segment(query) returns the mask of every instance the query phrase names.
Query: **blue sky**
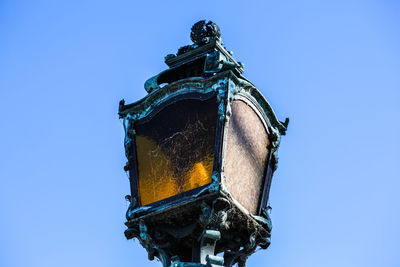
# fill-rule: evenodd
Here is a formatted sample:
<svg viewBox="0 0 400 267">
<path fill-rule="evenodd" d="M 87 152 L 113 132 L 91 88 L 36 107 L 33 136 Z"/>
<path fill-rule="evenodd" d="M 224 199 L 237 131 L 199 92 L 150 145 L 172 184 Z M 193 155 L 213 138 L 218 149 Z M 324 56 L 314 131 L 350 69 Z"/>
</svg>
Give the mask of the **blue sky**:
<svg viewBox="0 0 400 267">
<path fill-rule="evenodd" d="M 146 79 L 165 69 L 164 56 L 189 43 L 190 26 L 200 19 L 211 19 L 220 26 L 224 43 L 245 66 L 245 74 L 265 95 L 281 120 L 288 116 L 291 120 L 287 136 L 281 141 L 279 168 L 275 174 L 270 197 L 273 225 L 272 244 L 268 250 L 258 252 L 248 260 L 248 266 L 311 267 L 400 267 L 398 240 L 400 236 L 399 194 L 400 180 L 400 124 L 400 3 L 394 0 L 278 1 L 54 1 L 13 1 L 1 0 L 0 5 L 0 267 L 161 266 L 157 261 L 150 262 L 138 242 L 127 241 L 123 234 L 126 207 L 125 195 L 129 193 L 128 178 L 124 172 L 123 127 L 117 116 L 118 101 L 123 98 L 129 103 L 146 95 L 143 85 Z"/>
</svg>

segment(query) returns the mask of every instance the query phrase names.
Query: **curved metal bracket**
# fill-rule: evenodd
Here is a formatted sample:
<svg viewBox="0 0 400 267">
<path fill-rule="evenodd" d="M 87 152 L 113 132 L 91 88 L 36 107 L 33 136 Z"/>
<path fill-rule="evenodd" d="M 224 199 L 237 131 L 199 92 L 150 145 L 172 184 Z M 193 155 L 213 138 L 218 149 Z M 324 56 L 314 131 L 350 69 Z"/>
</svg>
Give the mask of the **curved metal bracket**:
<svg viewBox="0 0 400 267">
<path fill-rule="evenodd" d="M 247 260 L 249 256 L 255 252 L 257 246 L 256 237 L 257 233 L 255 232 L 250 236 L 249 241 L 244 247 L 242 250 L 235 252 L 225 252 L 224 254 L 225 266 L 228 267 L 232 267 L 237 262 L 239 267 L 244 267 Z"/>
<path fill-rule="evenodd" d="M 216 243 L 221 237 L 221 235 L 219 231 L 215 230 L 205 230 L 202 235 L 200 239 L 200 263 L 203 264 L 207 264 L 208 261 L 217 262 L 222 265 L 223 263 L 223 258 L 215 256 L 214 255 L 215 247 Z"/>
<path fill-rule="evenodd" d="M 147 227 L 143 220 L 141 220 L 139 224 L 139 234 L 138 238 L 143 247 L 147 250 L 148 254 L 149 260 L 153 260 L 155 256 L 161 260 L 163 267 L 167 267 L 171 264 L 171 260 L 167 252 L 166 252 L 162 249 L 156 244 L 148 233 L 147 231 Z"/>
</svg>

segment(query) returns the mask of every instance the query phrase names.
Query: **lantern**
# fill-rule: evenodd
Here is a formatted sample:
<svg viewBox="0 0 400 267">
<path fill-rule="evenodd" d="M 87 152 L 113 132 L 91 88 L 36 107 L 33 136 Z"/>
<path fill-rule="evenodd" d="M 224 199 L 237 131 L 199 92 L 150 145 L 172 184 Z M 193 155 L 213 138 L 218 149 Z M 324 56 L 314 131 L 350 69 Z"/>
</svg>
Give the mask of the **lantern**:
<svg viewBox="0 0 400 267">
<path fill-rule="evenodd" d="M 281 135 L 285 134 L 288 122 L 279 122 L 271 107 L 256 87 L 243 76 L 243 65 L 233 59 L 232 54 L 223 47 L 218 26 L 212 22 L 200 21 L 192 27 L 191 37 L 193 44 L 179 48 L 177 54 L 166 55 L 165 61 L 169 68 L 146 81 L 145 88 L 148 93 L 146 97 L 132 104 L 125 105 L 124 101 L 120 101 L 119 114 L 123 120 L 125 131 L 125 150 L 128 161 L 124 169 L 129 172 L 131 194 L 128 198 L 130 203 L 126 216 L 128 228 L 125 233 L 128 239 L 137 238 L 148 251 L 150 259 L 159 258 L 165 266 L 231 266 L 236 263 L 243 264 L 256 247 L 267 248 L 270 242 L 271 223 L 267 205 L 272 176 L 277 164 L 277 151 Z M 224 251 L 224 257 L 214 256 Z"/>
</svg>

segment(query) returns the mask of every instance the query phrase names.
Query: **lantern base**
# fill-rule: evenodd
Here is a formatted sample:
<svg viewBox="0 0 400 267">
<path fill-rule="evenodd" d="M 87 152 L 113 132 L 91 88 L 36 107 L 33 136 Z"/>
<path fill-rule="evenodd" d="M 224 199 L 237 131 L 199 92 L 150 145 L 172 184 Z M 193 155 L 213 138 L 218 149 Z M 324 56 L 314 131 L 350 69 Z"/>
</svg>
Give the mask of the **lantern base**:
<svg viewBox="0 0 400 267">
<path fill-rule="evenodd" d="M 242 210 L 234 200 L 227 196 L 214 197 L 216 196 L 199 201 L 195 201 L 186 205 L 177 207 L 164 213 L 152 214 L 127 221 L 128 228 L 125 232 L 127 239 L 137 238 L 149 254 L 149 259 L 153 260 L 156 256 L 162 263 L 163 267 L 205 267 L 232 266 L 236 263 L 243 267 L 247 259 L 255 250 L 258 246 L 265 249 L 269 246 L 271 226 L 269 220 L 260 220 Z M 223 252 L 223 257 L 215 255 Z"/>
</svg>

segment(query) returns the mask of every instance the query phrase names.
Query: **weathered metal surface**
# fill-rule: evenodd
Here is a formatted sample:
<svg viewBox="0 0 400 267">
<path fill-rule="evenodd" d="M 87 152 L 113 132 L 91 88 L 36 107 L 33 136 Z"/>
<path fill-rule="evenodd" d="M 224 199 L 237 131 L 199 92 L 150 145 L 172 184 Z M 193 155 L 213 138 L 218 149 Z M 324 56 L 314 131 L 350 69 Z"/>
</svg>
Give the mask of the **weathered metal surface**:
<svg viewBox="0 0 400 267">
<path fill-rule="evenodd" d="M 232 54 L 223 47 L 218 26 L 212 22 L 201 21 L 193 26 L 191 36 L 193 44 L 180 48 L 176 55 L 172 54 L 166 56 L 165 61 L 170 68 L 146 81 L 145 88 L 149 94 L 143 99 L 128 105 L 122 100 L 119 107 L 119 114 L 123 121 L 125 132 L 125 149 L 128 162 L 124 169 L 129 171 L 131 194 L 127 198 L 130 202 L 126 215 L 128 228 L 125 232 L 127 239 L 137 238 L 148 252 L 150 260 L 156 257 L 160 259 L 164 267 L 177 266 L 195 267 L 244 265 L 246 260 L 258 247 L 267 248 L 270 243 L 271 222 L 267 210 L 268 196 L 273 172 L 276 168 L 277 158 L 276 154 L 281 135 L 285 134 L 288 120 L 283 123 L 278 120 L 269 104 L 255 86 L 242 76 L 243 65 L 233 59 Z M 144 179 L 165 182 L 179 172 L 185 172 L 182 177 L 190 176 L 192 168 L 202 173 L 199 167 L 203 159 L 189 156 L 185 161 L 186 151 L 175 155 L 182 159 L 173 159 L 175 154 L 167 152 L 176 145 L 185 147 L 196 155 L 196 141 L 200 144 L 204 141 L 200 138 L 213 139 L 211 156 L 212 166 L 204 167 L 210 180 L 205 183 L 199 183 L 187 190 L 176 190 L 164 196 L 141 202 L 141 197 L 149 190 L 139 191 L 144 175 L 152 167 L 146 166 L 153 162 L 170 162 L 171 172 L 160 174 L 157 170 Z M 189 101 L 200 103 L 193 114 L 204 115 L 201 111 L 201 104 L 211 100 L 215 102 L 215 129 L 212 137 L 199 134 L 194 139 L 183 133 L 191 124 L 177 123 L 173 120 L 192 120 L 179 116 L 160 116 L 168 107 Z M 151 126 L 159 117 L 172 122 L 161 123 L 163 128 L 175 125 L 181 125 L 162 137 L 157 137 L 163 130 Z M 250 157 L 241 163 L 240 156 L 248 157 L 250 149 L 256 151 L 253 155 L 257 165 L 252 172 L 242 173 L 240 168 L 248 168 L 253 166 Z M 145 155 L 154 151 L 169 154 L 171 159 L 158 161 L 158 157 L 149 157 Z M 172 141 L 179 133 L 184 137 L 176 141 L 190 143 L 182 144 L 170 144 L 164 140 Z M 237 150 L 242 138 L 250 138 L 251 142 L 245 142 Z M 188 166 L 177 170 L 180 165 L 175 160 L 183 162 Z M 224 258 L 214 255 L 224 251 Z M 244 103 L 250 110 L 237 103 Z M 150 129 L 144 130 L 144 125 L 148 125 Z M 150 140 L 142 140 L 144 136 Z"/>
</svg>

